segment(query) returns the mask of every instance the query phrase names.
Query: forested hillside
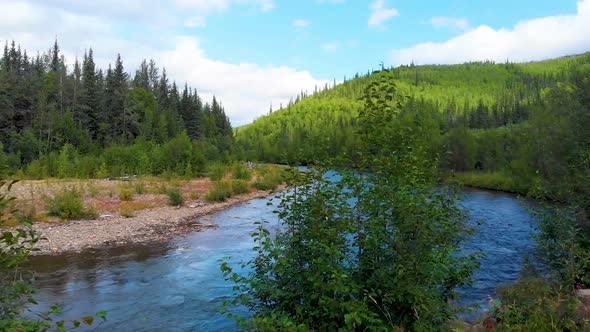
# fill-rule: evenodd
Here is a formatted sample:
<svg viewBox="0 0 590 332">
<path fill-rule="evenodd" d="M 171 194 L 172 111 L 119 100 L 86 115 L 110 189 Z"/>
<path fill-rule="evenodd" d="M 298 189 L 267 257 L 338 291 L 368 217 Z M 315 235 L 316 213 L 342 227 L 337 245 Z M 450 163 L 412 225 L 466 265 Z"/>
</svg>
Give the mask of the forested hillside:
<svg viewBox="0 0 590 332">
<path fill-rule="evenodd" d="M 146 175 L 167 172 L 191 175 L 202 170 L 205 160 L 220 158 L 229 151 L 233 140 L 232 128 L 219 100 L 204 101 L 195 90 L 185 85 L 179 86 L 167 76 L 165 69 L 160 70 L 153 60 L 144 60 L 132 76 L 118 54 L 112 66 L 102 69 L 96 67 L 92 49 L 85 51 L 83 59 L 67 64 L 57 42 L 44 54 L 31 55 L 13 43 L 5 45 L 0 62 L 0 177 L 16 173 L 23 177 L 40 178 L 49 176 L 70 177 L 87 177 L 130 174 Z"/>
<path fill-rule="evenodd" d="M 345 156 L 353 162 L 360 143 L 356 123 L 359 112 L 365 105 L 361 98 L 370 83 L 385 79 L 395 82 L 397 99 L 403 100 L 398 117 L 410 131 L 420 133 L 419 137 L 427 141 L 432 158 L 437 158 L 443 168 L 460 172 L 475 171 L 485 173 L 499 182 L 506 181 L 503 189 L 541 195 L 549 195 L 565 199 L 570 191 L 588 191 L 581 183 L 588 183 L 588 150 L 590 118 L 590 53 L 546 61 L 520 64 L 506 63 L 479 62 L 454 65 L 404 66 L 383 70 L 356 77 L 332 88 L 327 87 L 308 96 L 304 93 L 287 107 L 259 119 L 237 132 L 237 144 L 245 159 L 284 163 L 313 163 L 330 157 Z M 585 182 L 580 182 L 580 177 L 585 177 Z"/>
</svg>

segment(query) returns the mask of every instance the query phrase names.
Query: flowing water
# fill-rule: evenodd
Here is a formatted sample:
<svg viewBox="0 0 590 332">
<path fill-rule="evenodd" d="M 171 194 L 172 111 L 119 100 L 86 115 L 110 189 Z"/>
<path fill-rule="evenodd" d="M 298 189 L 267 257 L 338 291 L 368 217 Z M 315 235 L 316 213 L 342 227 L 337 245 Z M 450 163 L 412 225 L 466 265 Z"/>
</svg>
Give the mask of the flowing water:
<svg viewBox="0 0 590 332">
<path fill-rule="evenodd" d="M 61 318 L 74 319 L 103 310 L 107 311 L 108 319 L 97 330 L 125 331 L 236 331 L 236 324 L 219 312 L 219 307 L 232 291 L 232 284 L 223 280 L 219 260 L 227 256 L 231 265 L 239 268 L 239 263 L 253 257 L 251 234 L 255 228 L 255 221 L 265 220 L 270 222 L 271 227 L 276 227 L 277 219 L 267 199 L 257 199 L 205 218 L 219 225 L 218 229 L 202 231 L 177 238 L 166 244 L 147 246 L 131 246 L 103 251 L 93 251 L 56 257 L 36 257 L 31 261 L 38 275 L 36 300 L 41 304 L 31 309 L 35 312 L 42 311 L 52 304 L 63 304 Z M 526 208 L 530 203 L 516 198 L 512 195 L 473 190 L 468 190 L 462 193 L 462 205 L 469 210 L 471 223 L 478 226 L 478 231 L 463 247 L 467 252 L 480 251 L 486 254 L 481 260 L 481 267 L 475 272 L 473 285 L 459 290 L 463 297 L 460 303 L 466 305 L 480 304 L 484 309 L 497 286 L 516 280 L 523 257 L 532 252 L 534 245 L 531 235 L 535 228 L 535 220 Z"/>
</svg>

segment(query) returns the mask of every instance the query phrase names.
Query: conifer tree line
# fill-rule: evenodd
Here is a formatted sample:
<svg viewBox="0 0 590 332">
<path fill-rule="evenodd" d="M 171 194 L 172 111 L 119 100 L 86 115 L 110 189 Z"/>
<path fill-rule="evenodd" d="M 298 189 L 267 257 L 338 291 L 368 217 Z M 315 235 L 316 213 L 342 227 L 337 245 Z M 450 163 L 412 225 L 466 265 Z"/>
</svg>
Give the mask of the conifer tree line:
<svg viewBox="0 0 590 332">
<path fill-rule="evenodd" d="M 236 136 L 237 150 L 245 159 L 294 164 L 312 164 L 334 157 L 343 157 L 354 160 L 362 143 L 358 134 L 358 113 L 366 107 L 360 99 L 367 86 L 386 76 L 397 84 L 402 105 L 398 120 L 414 132 L 418 132 L 429 148 L 431 158 L 439 161 L 442 168 L 451 171 L 497 173 L 504 176 L 507 183 L 498 186 L 505 190 L 530 193 L 541 187 L 543 192 L 534 194 L 547 195 L 567 200 L 571 189 L 585 192 L 584 186 L 589 182 L 578 179 L 586 173 L 579 168 L 588 152 L 587 139 L 590 132 L 588 120 L 590 104 L 587 97 L 590 77 L 590 53 L 581 55 L 538 62 L 519 64 L 508 63 L 476 62 L 457 65 L 405 66 L 384 69 L 355 77 L 335 87 L 316 91 L 310 96 L 303 93 L 287 108 L 258 119 L 252 124 L 239 129 Z"/>
<path fill-rule="evenodd" d="M 72 64 L 67 64 L 56 39 L 52 47 L 43 54 L 30 55 L 13 41 L 5 44 L 0 63 L 0 141 L 2 145 L 0 163 L 5 172 L 26 169 L 34 160 L 40 160 L 48 173 L 54 173 L 51 160 L 66 146 L 78 156 L 89 155 L 98 156 L 106 149 L 137 144 L 165 145 L 177 136 L 186 135 L 190 141 L 197 141 L 206 145 L 200 150 L 206 150 L 209 157 L 216 157 L 231 149 L 233 133 L 230 122 L 221 103 L 214 97 L 212 101 L 205 101 L 189 85 L 179 86 L 168 77 L 165 69 L 159 69 L 154 60 L 143 60 L 137 70 L 130 75 L 120 55 L 106 69 L 98 68 L 91 48 Z"/>
</svg>

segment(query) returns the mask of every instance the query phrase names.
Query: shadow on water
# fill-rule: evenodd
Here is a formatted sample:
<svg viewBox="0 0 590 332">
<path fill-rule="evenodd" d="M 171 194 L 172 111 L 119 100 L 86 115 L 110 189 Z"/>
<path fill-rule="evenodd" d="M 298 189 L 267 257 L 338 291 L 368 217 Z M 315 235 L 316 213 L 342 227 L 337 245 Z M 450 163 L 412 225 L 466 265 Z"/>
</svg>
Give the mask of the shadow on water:
<svg viewBox="0 0 590 332">
<path fill-rule="evenodd" d="M 32 265 L 38 274 L 36 298 L 40 305 L 32 309 L 37 313 L 55 303 L 63 305 L 63 314 L 61 318 L 72 319 L 103 310 L 108 312 L 108 321 L 98 329 L 117 331 L 236 331 L 236 323 L 218 312 L 220 305 L 232 292 L 232 284 L 224 281 L 219 260 L 230 256 L 229 263 L 235 267 L 254 256 L 250 234 L 255 230 L 255 221 L 266 220 L 272 228 L 277 226 L 277 218 L 273 213 L 275 206 L 268 206 L 266 198 L 245 203 L 197 221 L 213 222 L 219 225 L 218 229 L 190 234 L 167 243 L 125 247 L 100 251 L 89 251 L 72 255 L 36 257 L 32 258 Z M 496 286 L 515 280 L 519 275 L 521 259 L 533 250 L 534 243 L 531 237 L 535 224 L 533 216 L 525 209 L 528 203 L 506 194 L 468 190 L 462 194 L 462 204 L 469 210 L 471 222 L 475 225 L 480 224 L 478 232 L 464 245 L 465 252 L 482 251 L 488 253 L 481 261 L 481 268 L 475 273 L 473 285 L 459 290 L 463 297 L 459 304 L 465 305 L 480 304 L 486 306 L 488 296 L 493 296 Z"/>
</svg>

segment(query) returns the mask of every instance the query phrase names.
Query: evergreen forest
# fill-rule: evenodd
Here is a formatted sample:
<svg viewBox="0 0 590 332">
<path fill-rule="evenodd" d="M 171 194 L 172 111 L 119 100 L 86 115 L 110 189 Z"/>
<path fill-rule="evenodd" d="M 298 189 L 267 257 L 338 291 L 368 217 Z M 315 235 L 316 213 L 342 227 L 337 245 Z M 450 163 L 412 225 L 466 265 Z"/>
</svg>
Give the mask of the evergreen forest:
<svg viewBox="0 0 590 332">
<path fill-rule="evenodd" d="M 0 176 L 17 175 L 21 178 L 71 177 L 85 178 L 132 175 L 158 175 L 166 173 L 190 176 L 202 173 L 207 160 L 226 160 L 233 143 L 232 127 L 221 103 L 218 99 L 203 100 L 195 90 L 185 84 L 179 86 L 167 76 L 165 68 L 160 69 L 153 60 L 143 60 L 135 71 L 125 68 L 122 57 L 118 54 L 107 68 L 97 68 L 91 47 L 85 52 L 82 59 L 76 59 L 74 63 L 67 64 L 56 40 L 53 46 L 43 54 L 30 55 L 13 41 L 5 45 L 0 64 Z"/>
</svg>

